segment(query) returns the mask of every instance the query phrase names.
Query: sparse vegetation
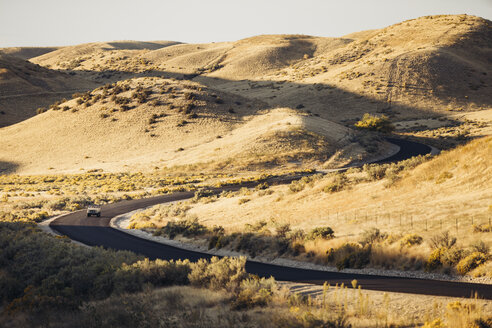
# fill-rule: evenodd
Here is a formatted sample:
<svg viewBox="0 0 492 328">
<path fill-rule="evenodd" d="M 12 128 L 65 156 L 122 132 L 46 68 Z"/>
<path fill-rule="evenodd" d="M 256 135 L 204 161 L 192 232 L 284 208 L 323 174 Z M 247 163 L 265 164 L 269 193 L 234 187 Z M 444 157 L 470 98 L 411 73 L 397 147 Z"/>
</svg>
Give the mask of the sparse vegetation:
<svg viewBox="0 0 492 328">
<path fill-rule="evenodd" d="M 360 121 L 355 124 L 355 127 L 362 129 L 366 129 L 379 132 L 386 133 L 393 132 L 394 128 L 387 116 L 383 115 L 379 116 L 375 116 L 368 113 L 365 113 Z"/>
<path fill-rule="evenodd" d="M 490 72 L 484 62 L 483 50 L 489 46 L 490 21 L 465 14 L 421 17 L 379 30 L 333 39 L 295 35 L 261 36 L 230 43 L 234 51 L 225 50 L 224 44 L 166 46 L 159 43 L 95 43 L 63 48 L 19 64 L 6 62 L 4 88 L 7 112 L 0 110 L 4 124 L 50 111 L 1 133 L 0 190 L 0 299 L 2 326 L 87 327 L 215 326 L 348 327 L 362 326 L 491 327 L 492 319 L 480 304 L 464 301 L 433 305 L 427 310 L 404 318 L 401 308 L 389 314 L 389 300 L 376 305 L 360 290 L 325 286 L 321 300 L 286 293 L 273 279 L 250 277 L 244 273 L 244 259 L 214 259 L 197 263 L 146 260 L 133 254 L 75 247 L 64 238 L 43 236 L 32 223 L 97 202 L 101 204 L 180 191 L 195 191 L 195 198 L 170 206 L 154 207 L 135 214 L 130 226 L 180 241 L 270 259 L 280 257 L 336 267 L 426 271 L 486 279 L 492 278 L 491 237 L 491 138 L 476 138 L 490 133 Z M 284 186 L 260 184 L 257 188 L 217 194 L 204 186 L 220 186 L 242 181 L 258 181 L 292 169 L 335 168 L 376 158 L 388 150 L 379 133 L 395 132 L 401 137 L 418 140 L 446 151 L 435 157 L 417 157 L 395 164 L 369 165 L 342 173 L 308 176 Z M 60 99 L 67 90 L 92 90 L 72 95 L 72 100 Z M 25 84 L 27 98 L 8 93 Z M 78 170 L 87 174 L 42 174 Z M 103 172 L 134 172 L 136 168 L 148 173 L 107 173 Z M 394 72 L 403 64 L 405 75 Z M 463 48 L 471 55 L 464 59 Z"/>
</svg>

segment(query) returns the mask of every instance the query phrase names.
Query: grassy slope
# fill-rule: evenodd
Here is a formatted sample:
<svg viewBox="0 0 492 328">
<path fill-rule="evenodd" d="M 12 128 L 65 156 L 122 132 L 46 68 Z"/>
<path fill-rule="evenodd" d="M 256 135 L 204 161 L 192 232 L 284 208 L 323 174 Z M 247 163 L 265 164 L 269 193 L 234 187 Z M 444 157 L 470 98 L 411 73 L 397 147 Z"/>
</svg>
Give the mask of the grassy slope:
<svg viewBox="0 0 492 328">
<path fill-rule="evenodd" d="M 229 231 L 243 231 L 246 223 L 253 224 L 260 220 L 270 221 L 269 228 L 274 230 L 276 225 L 289 223 L 293 229 L 299 228 L 308 231 L 314 227 L 329 226 L 335 231 L 336 239 L 307 246 L 323 255 L 327 248 L 336 246 L 348 240 L 358 240 L 362 232 L 372 227 L 376 227 L 393 235 L 415 233 L 422 236 L 427 240 L 440 231 L 450 230 L 453 235 L 457 235 L 460 245 L 465 246 L 482 239 L 490 248 L 492 244 L 490 233 L 474 233 L 472 224 L 488 224 L 488 220 L 491 216 L 492 182 L 492 137 L 486 137 L 440 155 L 410 171 L 405 171 L 401 180 L 388 187 L 387 179 L 370 182 L 362 182 L 339 192 L 327 193 L 322 190 L 333 181 L 331 177 L 324 178 L 298 192 L 291 192 L 288 186 L 271 187 L 275 193 L 254 192 L 250 195 L 244 194 L 231 197 L 223 197 L 214 202 L 198 202 L 188 211 L 188 215 L 197 216 L 202 223 L 209 226 L 222 225 Z M 365 172 L 352 174 L 352 179 L 364 178 Z M 429 252 L 425 243 L 416 252 Z M 456 220 L 458 220 L 458 231 L 456 231 Z"/>
<path fill-rule="evenodd" d="M 492 84 L 490 67 L 491 55 L 491 22 L 474 16 L 458 15 L 444 15 L 424 17 L 396 24 L 383 29 L 356 33 L 342 38 L 315 37 L 300 35 L 263 35 L 232 42 L 204 44 L 184 44 L 172 45 L 155 50 L 123 50 L 115 48 L 80 46 L 65 48 L 31 60 L 37 63 L 55 68 L 71 67 L 76 71 L 90 70 L 112 74 L 113 79 L 118 78 L 118 73 L 108 71 L 151 73 L 174 75 L 189 74 L 202 74 L 197 79 L 203 84 L 248 97 L 258 98 L 272 105 L 293 108 L 301 104 L 308 110 L 331 120 L 341 121 L 358 117 L 365 112 L 385 112 L 400 118 L 428 116 L 454 109 L 478 110 L 491 107 L 489 94 Z M 91 77 L 102 77 L 96 74 Z"/>
<path fill-rule="evenodd" d="M 284 160 L 299 145 L 296 127 L 323 134 L 328 137 L 330 146 L 322 150 L 331 155 L 335 148 L 347 146 L 346 138 L 351 132 L 331 122 L 350 124 L 365 112 L 384 112 L 394 119 L 428 116 L 447 109 L 469 109 L 490 108 L 490 50 L 490 22 L 475 16 L 427 16 L 395 25 L 383 29 L 356 33 L 343 38 L 329 38 L 298 35 L 264 35 L 233 42 L 202 44 L 177 44 L 173 42 L 122 42 L 94 43 L 61 48 L 30 60 L 49 68 L 62 70 L 99 84 L 135 76 L 161 75 L 169 77 L 181 77 L 185 74 L 199 74 L 194 80 L 211 89 L 241 97 L 243 104 L 252 98 L 266 104 L 263 108 L 286 107 L 285 115 L 297 115 L 287 109 L 296 109 L 309 115 L 296 118 L 287 135 L 280 135 L 275 131 L 262 131 L 255 139 L 241 138 L 236 132 L 235 138 L 212 141 L 212 131 L 218 126 L 225 126 L 219 132 L 232 131 L 233 123 L 245 123 L 243 116 L 258 113 L 258 107 L 240 114 L 242 122 L 231 120 L 201 120 L 190 129 L 183 128 L 187 135 L 176 134 L 165 124 L 157 124 L 156 133 L 144 127 L 147 116 L 162 109 L 143 105 L 135 118 L 126 113 L 113 115 L 117 121 L 110 123 L 99 120 L 95 111 L 85 111 L 91 118 L 87 119 L 81 111 L 74 115 L 67 113 L 60 115 L 47 114 L 10 130 L 9 149 L 22 148 L 17 142 L 21 135 L 39 139 L 38 132 L 19 130 L 30 129 L 35 125 L 48 126 L 56 119 L 67 118 L 57 131 L 59 135 L 68 134 L 62 128 L 77 123 L 77 140 L 89 139 L 81 146 L 32 146 L 44 167 L 39 172 L 49 167 L 66 171 L 88 166 L 80 158 L 91 156 L 90 167 L 105 164 L 108 156 L 123 165 L 133 165 L 136 161 L 154 165 L 182 165 L 212 161 L 227 163 L 229 157 L 237 158 L 239 154 L 229 151 L 233 139 L 238 148 L 251 147 L 242 157 L 267 157 L 275 148 L 274 155 L 278 155 L 280 141 L 267 145 L 271 134 L 277 140 L 282 139 Z M 8 153 L 1 159 L 8 162 L 18 162 L 26 169 L 26 161 L 35 165 L 27 156 Z M 70 160 L 43 160 L 44 154 L 57 158 L 62 150 Z M 348 157 L 356 155 L 360 148 L 353 147 L 341 161 L 346 163 Z M 207 141 L 209 148 L 195 147 Z M 46 140 L 56 139 L 56 134 L 52 133 Z M 260 125 L 267 129 L 272 116 L 268 116 L 268 124 Z M 100 132 L 116 141 L 111 143 Z M 137 150 L 144 153 L 137 161 Z M 184 148 L 178 155 L 172 151 Z M 248 167 L 248 159 L 240 160 Z M 56 156 L 47 150 L 56 150 Z M 128 129 L 125 121 L 132 122 Z M 150 134 L 157 136 L 147 140 Z M 11 131 L 20 131 L 13 136 Z M 310 138 L 302 135 L 303 141 Z M 32 168 L 25 172 L 35 172 Z"/>
<path fill-rule="evenodd" d="M 62 72 L 54 71 L 13 56 L 0 54 L 0 112 L 0 127 L 12 124 L 23 120 L 34 115 L 37 108 L 48 105 L 56 100 L 70 95 L 76 91 L 88 90 L 97 86 L 94 82 L 71 76 Z"/>
<path fill-rule="evenodd" d="M 90 102 L 75 98 L 59 105 L 59 111 L 54 109 L 18 124 L 0 130 L 2 151 L 0 162 L 17 164 L 19 173 L 76 172 L 82 169 L 126 170 L 199 164 L 203 168 L 234 170 L 254 167 L 256 163 L 284 164 L 292 160 L 326 160 L 338 149 L 347 147 L 348 154 L 364 152 L 359 145 L 349 142 L 350 130 L 332 122 L 315 120 L 289 109 L 269 109 L 264 104 L 210 89 L 196 83 L 175 81 L 161 78 L 138 78 L 120 82 L 117 86 L 127 86 L 128 90 L 122 90 L 114 100 L 112 93 L 115 87 L 100 88 L 93 91 Z M 140 88 L 150 94 L 142 104 L 133 95 Z M 118 99 L 130 99 L 127 105 L 117 104 Z"/>
</svg>

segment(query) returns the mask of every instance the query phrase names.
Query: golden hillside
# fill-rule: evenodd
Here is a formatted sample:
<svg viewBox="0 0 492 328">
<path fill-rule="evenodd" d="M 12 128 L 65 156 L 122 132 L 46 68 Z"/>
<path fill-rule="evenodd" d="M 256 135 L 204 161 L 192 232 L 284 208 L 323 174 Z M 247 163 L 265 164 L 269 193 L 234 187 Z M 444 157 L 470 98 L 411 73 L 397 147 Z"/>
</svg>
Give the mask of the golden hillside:
<svg viewBox="0 0 492 328">
<path fill-rule="evenodd" d="M 492 136 L 475 140 L 465 145 L 439 155 L 415 167 L 419 163 L 415 159 L 408 161 L 402 166 L 395 165 L 386 167 L 386 172 L 374 167 L 350 170 L 346 173 L 307 178 L 285 186 L 273 186 L 265 190 L 246 190 L 209 197 L 199 201 L 189 201 L 182 204 L 162 204 L 134 217 L 133 225 L 137 227 L 163 227 L 169 220 L 190 219 L 197 218 L 200 223 L 209 227 L 217 225 L 224 227 L 227 234 L 249 231 L 258 226 L 261 235 L 268 236 L 278 233 L 279 227 L 288 227 L 295 234 L 299 229 L 307 233 L 316 227 L 329 227 L 333 229 L 335 238 L 325 240 L 309 241 L 304 244 L 306 253 L 313 251 L 304 258 L 308 261 L 325 261 L 327 252 L 331 248 L 337 248 L 348 242 L 358 242 L 376 228 L 381 232 L 381 242 L 371 259 L 372 265 L 401 270 L 406 268 L 423 269 L 411 261 L 426 259 L 432 251 L 431 246 L 433 237 L 448 231 L 452 237 L 457 237 L 457 247 L 468 251 L 479 242 L 490 249 L 492 242 L 490 219 L 492 215 Z M 416 236 L 420 241 L 407 249 L 399 242 L 410 236 Z M 472 273 L 479 276 L 490 275 L 491 262 Z"/>
<path fill-rule="evenodd" d="M 285 186 L 272 187 L 276 191 L 268 196 L 261 192 L 229 198 L 221 198 L 216 202 L 208 204 L 198 204 L 189 212 L 196 215 L 205 222 L 213 222 L 234 229 L 240 229 L 244 224 L 273 218 L 279 223 L 289 223 L 295 228 L 307 229 L 317 226 L 328 225 L 336 231 L 338 236 L 355 236 L 364 229 L 376 225 L 375 216 L 379 216 L 378 228 L 385 229 L 399 228 L 399 219 L 402 214 L 402 231 L 409 232 L 410 217 L 412 216 L 415 232 L 425 233 L 425 220 L 427 219 L 429 233 L 434 233 L 440 229 L 440 221 L 444 219 L 443 228 L 455 228 L 455 218 L 457 218 L 463 233 L 472 229 L 471 218 L 475 218 L 474 224 L 487 224 L 491 214 L 492 184 L 492 137 L 485 137 L 441 154 L 413 169 L 405 170 L 400 173 L 400 179 L 395 179 L 389 176 L 380 180 L 364 179 L 369 175 L 366 171 L 350 172 L 341 180 L 330 175 L 306 184 L 299 190 Z M 331 191 L 326 188 L 334 185 L 339 182 L 341 191 Z M 240 203 L 238 198 L 251 198 L 248 203 Z M 230 221 L 231 215 L 242 220 Z"/>
<path fill-rule="evenodd" d="M 201 44 L 184 44 L 168 41 L 144 42 L 133 41 L 101 42 L 60 48 L 31 59 L 26 68 L 15 69 L 5 64 L 2 92 L 6 94 L 1 105 L 16 109 L 17 117 L 12 118 L 14 111 L 10 109 L 0 117 L 3 126 L 34 115 L 35 107 L 46 106 L 46 102 L 20 94 L 48 94 L 52 102 L 66 97 L 69 88 L 85 91 L 111 82 L 128 88 L 122 98 L 128 98 L 140 88 L 150 91 L 152 101 L 137 103 L 131 98 L 131 111 L 110 99 L 100 98 L 101 89 L 96 89 L 87 96 L 89 100 L 77 105 L 74 99 L 57 105 L 67 111 L 53 110 L 18 125 L 0 130 L 6 150 L 1 156 L 6 166 L 16 163 L 22 172 L 43 172 L 49 168 L 62 171 L 96 168 L 114 170 L 124 167 L 198 165 L 202 167 L 221 167 L 233 159 L 236 165 L 249 169 L 260 163 L 271 165 L 278 163 L 293 165 L 307 159 L 314 165 L 338 166 L 367 156 L 354 136 L 353 124 L 365 113 L 385 113 L 406 134 L 411 120 L 433 117 L 435 127 L 457 124 L 456 112 L 490 109 L 492 39 L 490 21 L 467 15 L 447 16 L 424 17 L 396 24 L 383 29 L 353 33 L 342 38 L 315 37 L 302 35 L 263 35 L 232 42 Z M 189 92 L 187 85 L 204 90 L 197 103 L 189 99 L 192 104 L 177 103 Z M 174 91 L 160 91 L 163 83 L 170 83 L 180 91 L 169 100 Z M 59 142 L 71 134 L 80 145 L 68 143 L 68 147 Z M 439 131 L 432 130 L 422 136 L 430 140 L 439 138 Z M 191 105 L 186 114 L 178 114 L 172 109 Z M 18 66 L 26 65 L 19 59 L 2 55 Z M 24 140 L 32 142 L 27 152 L 21 151 Z M 165 116 L 150 124 L 150 117 L 161 114 Z M 223 98 L 223 104 L 218 104 L 209 94 Z M 451 132 L 460 137 L 466 133 L 456 128 Z M 36 140 L 52 140 L 42 145 L 36 145 Z M 179 120 L 194 122 L 178 127 Z M 36 169 L 35 156 L 41 164 Z M 447 116 L 442 121 L 435 116 Z M 377 152 L 385 151 L 381 144 Z M 230 138 L 216 138 L 226 134 Z M 54 127 L 57 132 L 46 132 Z M 193 112 L 197 109 L 207 115 Z"/>
<path fill-rule="evenodd" d="M 305 161 L 319 164 L 325 162 L 338 150 L 336 162 L 350 161 L 350 157 L 365 152 L 361 146 L 350 141 L 353 134 L 349 129 L 328 121 L 316 119 L 286 108 L 271 109 L 265 104 L 211 89 L 197 83 L 157 78 L 137 78 L 106 85 L 84 94 L 76 95 L 74 99 L 52 106 L 50 110 L 23 122 L 0 130 L 1 161 L 4 169 L 13 168 L 22 173 L 74 172 L 92 169 L 102 169 L 112 171 L 159 168 L 179 166 L 184 170 L 193 168 L 234 170 L 273 167 L 280 164 L 289 166 L 290 162 Z"/>
<path fill-rule="evenodd" d="M 7 48 L 0 48 L 0 54 L 10 55 L 11 56 L 20 58 L 26 60 L 43 55 L 44 54 L 54 51 L 61 47 L 9 47 Z"/>
<path fill-rule="evenodd" d="M 37 107 L 47 106 L 57 100 L 66 97 L 75 92 L 94 88 L 97 85 L 93 82 L 56 71 L 37 65 L 19 58 L 7 55 L 0 55 L 0 113 L 0 127 L 15 123 L 35 115 Z"/>
<path fill-rule="evenodd" d="M 130 50 L 97 45 L 97 52 L 92 44 L 64 48 L 33 59 L 33 62 L 52 68 L 91 72 L 87 77 L 103 81 L 112 81 L 131 73 L 193 78 L 203 84 L 226 91 L 263 100 L 273 106 L 300 107 L 329 119 L 339 121 L 358 118 L 365 112 L 384 112 L 397 118 L 419 117 L 445 113 L 450 110 L 478 110 L 490 107 L 491 76 L 492 38 L 491 22 L 478 17 L 462 15 L 444 15 L 423 17 L 393 25 L 383 29 L 353 33 L 343 38 L 314 37 L 301 35 L 263 35 L 233 42 L 202 44 L 167 44 L 153 51 L 151 47 Z"/>
</svg>

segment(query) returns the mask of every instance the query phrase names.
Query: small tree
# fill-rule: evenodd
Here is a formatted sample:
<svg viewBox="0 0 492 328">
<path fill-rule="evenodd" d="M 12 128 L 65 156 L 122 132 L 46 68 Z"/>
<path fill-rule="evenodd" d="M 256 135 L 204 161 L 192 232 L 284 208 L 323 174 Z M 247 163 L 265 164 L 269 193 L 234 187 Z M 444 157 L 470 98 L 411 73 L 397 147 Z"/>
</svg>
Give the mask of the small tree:
<svg viewBox="0 0 492 328">
<path fill-rule="evenodd" d="M 362 129 L 366 129 L 379 132 L 388 133 L 394 130 L 394 127 L 387 116 L 385 115 L 378 116 L 369 114 L 370 113 L 365 113 L 360 121 L 354 124 L 356 127 Z"/>
</svg>

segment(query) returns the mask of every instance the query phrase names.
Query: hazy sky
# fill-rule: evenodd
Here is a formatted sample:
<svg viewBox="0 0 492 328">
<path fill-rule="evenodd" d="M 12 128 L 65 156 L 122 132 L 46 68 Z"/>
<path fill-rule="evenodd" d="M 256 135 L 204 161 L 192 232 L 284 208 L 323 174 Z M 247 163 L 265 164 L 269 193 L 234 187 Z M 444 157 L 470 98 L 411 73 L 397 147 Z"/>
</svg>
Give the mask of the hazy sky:
<svg viewBox="0 0 492 328">
<path fill-rule="evenodd" d="M 261 34 L 303 34 L 321 36 L 340 36 L 357 31 L 384 27 L 404 20 L 432 14 L 467 14 L 480 16 L 492 20 L 492 0 L 295 0 L 189 0 L 183 1 L 147 0 L 0 0 L 0 47 L 17 46 L 50 46 L 67 45 L 98 41 L 129 40 L 169 40 L 193 43 L 220 41 L 230 41 Z"/>
</svg>

